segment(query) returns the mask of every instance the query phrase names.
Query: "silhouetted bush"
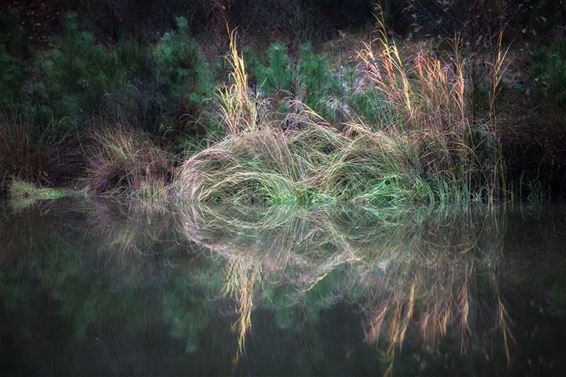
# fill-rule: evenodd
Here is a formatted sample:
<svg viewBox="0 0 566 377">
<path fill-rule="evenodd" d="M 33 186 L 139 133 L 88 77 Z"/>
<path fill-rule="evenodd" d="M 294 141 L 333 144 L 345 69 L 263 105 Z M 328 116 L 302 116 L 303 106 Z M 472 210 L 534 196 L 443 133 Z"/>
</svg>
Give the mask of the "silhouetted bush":
<svg viewBox="0 0 566 377">
<path fill-rule="evenodd" d="M 566 38 L 563 38 L 551 45 L 546 47 L 539 47 L 535 52 L 533 59 L 533 72 L 536 77 L 546 96 L 548 96 L 551 102 L 563 110 L 563 107 L 566 106 Z"/>
<path fill-rule="evenodd" d="M 165 37 L 152 54 L 152 47 L 127 40 L 122 40 L 111 46 L 106 47 L 96 44 L 93 35 L 79 30 L 75 15 L 68 15 L 66 22 L 65 35 L 54 40 L 54 47 L 39 58 L 38 66 L 42 79 L 33 85 L 35 98 L 32 99 L 37 121 L 45 124 L 54 119 L 69 128 L 79 128 L 93 118 L 100 116 L 136 126 L 152 133 L 157 133 L 164 122 L 163 105 L 171 105 L 170 99 L 178 100 L 182 95 L 189 96 L 195 92 L 203 95 L 200 83 L 192 87 L 189 83 L 191 77 L 183 70 L 188 63 L 187 47 L 177 43 L 172 46 L 166 44 L 164 40 L 176 42 L 175 37 Z M 200 72 L 194 76 L 201 78 Z M 210 95 L 210 89 L 205 95 Z"/>
<path fill-rule="evenodd" d="M 175 17 L 182 16 L 187 18 L 193 30 L 203 30 L 209 22 L 213 8 L 211 1 L 203 0 L 110 0 L 106 1 L 92 0 L 65 0 L 67 9 L 75 11 L 79 16 L 81 26 L 95 33 L 97 37 L 117 41 L 124 38 L 142 40 L 153 39 L 164 31 L 169 30 L 175 26 Z"/>
<path fill-rule="evenodd" d="M 58 133 L 54 126 L 43 127 L 27 122 L 20 117 L 14 116 L 0 115 L 0 187 L 4 186 L 11 179 L 18 178 L 41 185 L 47 185 L 62 184 L 71 177 L 76 176 L 80 163 L 74 143 L 68 136 Z"/>
<path fill-rule="evenodd" d="M 372 0 L 231 0 L 217 1 L 195 0 L 112 0 L 106 1 L 86 0 L 74 1 L 64 0 L 66 9 L 74 11 L 79 15 L 81 25 L 103 39 L 119 40 L 123 38 L 132 38 L 140 40 L 154 39 L 155 36 L 174 27 L 176 17 L 185 17 L 189 28 L 193 34 L 210 34 L 218 25 L 223 26 L 224 18 L 233 26 L 239 26 L 244 34 L 289 40 L 308 40 L 312 38 L 332 36 L 336 29 L 359 27 L 371 20 Z"/>
<path fill-rule="evenodd" d="M 17 95 L 18 95 L 23 78 L 22 62 L 18 59 L 9 54 L 4 44 L 0 44 L 0 107 L 5 107 L 12 106 Z"/>
<path fill-rule="evenodd" d="M 427 0 L 379 0 L 375 2 L 381 7 L 390 29 L 403 35 L 410 33 L 416 38 L 420 39 L 433 37 L 450 38 L 458 34 L 466 41 L 469 47 L 480 48 L 488 48 L 496 42 L 499 31 L 504 31 L 506 36 L 510 38 L 534 36 L 549 31 L 564 24 L 566 20 L 566 9 L 564 0 L 459 0 L 449 1 Z"/>
</svg>

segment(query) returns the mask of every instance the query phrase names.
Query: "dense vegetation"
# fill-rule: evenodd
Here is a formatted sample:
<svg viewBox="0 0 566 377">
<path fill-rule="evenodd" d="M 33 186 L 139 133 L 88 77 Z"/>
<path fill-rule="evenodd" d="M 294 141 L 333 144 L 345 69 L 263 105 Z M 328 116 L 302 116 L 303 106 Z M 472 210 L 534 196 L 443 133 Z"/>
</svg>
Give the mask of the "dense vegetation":
<svg viewBox="0 0 566 377">
<path fill-rule="evenodd" d="M 562 1 L 521 2 L 477 0 L 471 2 L 403 1 L 372 1 L 304 0 L 259 2 L 250 0 L 215 2 L 195 1 L 130 1 L 14 2 L 0 15 L 0 187 L 17 189 L 24 180 L 40 187 L 75 187 L 95 195 L 158 198 L 174 195 L 188 201 L 251 203 L 308 203 L 354 201 L 375 204 L 488 201 L 518 195 L 528 198 L 559 193 L 565 178 L 563 135 L 566 79 L 565 71 L 564 6 Z"/>
</svg>

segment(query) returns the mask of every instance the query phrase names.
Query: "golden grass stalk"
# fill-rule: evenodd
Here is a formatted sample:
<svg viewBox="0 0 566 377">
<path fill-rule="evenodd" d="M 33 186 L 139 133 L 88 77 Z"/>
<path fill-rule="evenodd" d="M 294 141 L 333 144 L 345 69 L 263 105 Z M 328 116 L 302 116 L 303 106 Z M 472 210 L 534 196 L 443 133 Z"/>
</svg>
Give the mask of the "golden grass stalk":
<svg viewBox="0 0 566 377">
<path fill-rule="evenodd" d="M 258 115 L 257 111 L 256 100 L 251 98 L 248 87 L 248 78 L 244 60 L 238 51 L 237 46 L 237 35 L 236 30 L 229 31 L 230 47 L 230 52 L 227 59 L 232 69 L 230 76 L 233 84 L 219 88 L 218 94 L 221 104 L 220 114 L 223 122 L 226 126 L 229 134 L 236 135 L 246 131 L 253 132 L 258 128 L 257 119 Z"/>
</svg>

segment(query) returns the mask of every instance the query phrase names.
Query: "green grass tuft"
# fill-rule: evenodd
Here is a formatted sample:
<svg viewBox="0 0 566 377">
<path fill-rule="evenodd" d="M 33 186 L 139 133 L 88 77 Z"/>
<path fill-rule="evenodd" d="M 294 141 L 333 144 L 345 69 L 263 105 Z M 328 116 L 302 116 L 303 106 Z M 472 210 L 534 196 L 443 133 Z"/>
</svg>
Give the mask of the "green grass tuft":
<svg viewBox="0 0 566 377">
<path fill-rule="evenodd" d="M 60 188 L 39 187 L 32 183 L 16 178 L 11 181 L 8 187 L 8 194 L 12 206 L 19 208 L 25 208 L 39 201 L 49 201 L 72 197 L 79 197 L 83 198 L 86 197 L 86 192 Z"/>
</svg>

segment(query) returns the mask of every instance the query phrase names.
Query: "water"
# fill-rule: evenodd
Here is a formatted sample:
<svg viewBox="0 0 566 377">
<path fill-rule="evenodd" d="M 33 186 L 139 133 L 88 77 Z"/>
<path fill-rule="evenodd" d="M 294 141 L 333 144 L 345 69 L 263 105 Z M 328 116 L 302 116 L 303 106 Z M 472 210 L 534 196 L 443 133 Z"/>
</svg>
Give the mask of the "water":
<svg viewBox="0 0 566 377">
<path fill-rule="evenodd" d="M 106 202 L 62 201 L 31 204 L 0 203 L 0 376 L 129 375 L 463 375 L 566 375 L 563 345 L 566 338 L 566 209 L 559 206 L 500 210 L 438 211 L 412 210 L 404 213 L 358 207 L 295 209 L 176 207 L 131 203 L 125 206 Z"/>
</svg>

